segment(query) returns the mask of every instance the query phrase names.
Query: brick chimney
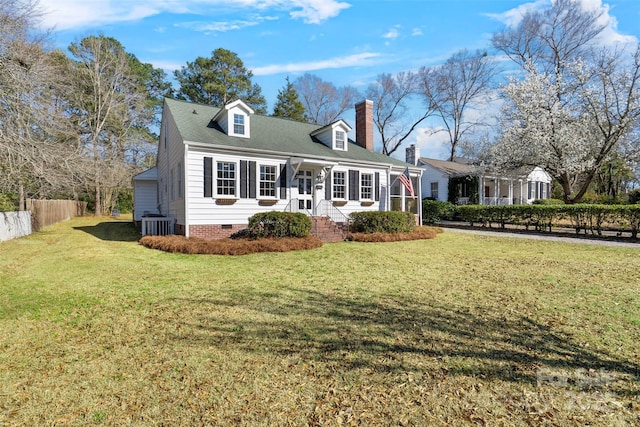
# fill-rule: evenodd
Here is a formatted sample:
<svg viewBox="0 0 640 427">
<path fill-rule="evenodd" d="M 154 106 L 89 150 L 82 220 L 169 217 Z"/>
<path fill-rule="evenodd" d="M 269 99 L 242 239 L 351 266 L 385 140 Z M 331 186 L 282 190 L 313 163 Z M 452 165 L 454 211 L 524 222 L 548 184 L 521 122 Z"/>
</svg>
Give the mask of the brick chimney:
<svg viewBox="0 0 640 427">
<path fill-rule="evenodd" d="M 406 148 L 405 153 L 406 157 L 405 158 L 405 162 L 416 166 L 420 157 L 420 149 L 415 144 L 411 144 Z"/>
<path fill-rule="evenodd" d="M 373 101 L 365 100 L 355 105 L 356 121 L 355 134 L 356 143 L 366 149 L 373 152 Z"/>
</svg>

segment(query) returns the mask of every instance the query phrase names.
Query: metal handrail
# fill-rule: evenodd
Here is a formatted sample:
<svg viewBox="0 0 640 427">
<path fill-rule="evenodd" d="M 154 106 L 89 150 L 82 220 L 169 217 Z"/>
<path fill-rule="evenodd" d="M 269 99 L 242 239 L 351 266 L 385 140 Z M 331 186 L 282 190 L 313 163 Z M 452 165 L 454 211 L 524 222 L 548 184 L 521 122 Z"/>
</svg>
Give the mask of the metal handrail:
<svg viewBox="0 0 640 427">
<path fill-rule="evenodd" d="M 320 216 L 327 216 L 331 218 L 334 222 L 339 223 L 350 223 L 350 218 L 337 208 L 331 201 L 325 200 L 321 200 L 316 207 L 316 214 Z"/>
<path fill-rule="evenodd" d="M 291 199 L 284 209 L 284 212 L 297 213 L 303 213 L 308 216 L 312 216 L 311 212 L 305 208 L 299 208 L 299 199 L 295 198 L 297 199 Z"/>
</svg>

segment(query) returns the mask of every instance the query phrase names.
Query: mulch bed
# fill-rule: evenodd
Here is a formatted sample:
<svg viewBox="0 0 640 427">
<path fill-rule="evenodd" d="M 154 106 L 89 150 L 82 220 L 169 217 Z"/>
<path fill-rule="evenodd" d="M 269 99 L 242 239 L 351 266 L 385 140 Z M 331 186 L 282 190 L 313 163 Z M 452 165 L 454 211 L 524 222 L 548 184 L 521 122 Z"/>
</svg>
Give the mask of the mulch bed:
<svg viewBox="0 0 640 427">
<path fill-rule="evenodd" d="M 299 238 L 266 238 L 253 240 L 246 238 L 208 240 L 197 238 L 188 238 L 176 235 L 168 236 L 143 236 L 138 243 L 148 248 L 173 253 L 192 254 L 227 255 L 244 255 L 262 252 L 284 252 L 319 248 L 324 244 L 320 239 L 310 236 Z M 415 231 L 410 233 L 349 233 L 346 240 L 360 242 L 387 242 L 432 239 L 442 232 L 442 228 L 432 227 L 416 227 Z"/>
</svg>

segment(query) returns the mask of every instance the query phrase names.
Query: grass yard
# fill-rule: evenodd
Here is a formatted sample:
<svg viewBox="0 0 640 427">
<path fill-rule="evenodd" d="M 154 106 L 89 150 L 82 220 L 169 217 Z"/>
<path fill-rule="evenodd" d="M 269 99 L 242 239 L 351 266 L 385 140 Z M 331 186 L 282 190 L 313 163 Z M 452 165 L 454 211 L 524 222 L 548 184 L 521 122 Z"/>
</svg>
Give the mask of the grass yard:
<svg viewBox="0 0 640 427">
<path fill-rule="evenodd" d="M 275 426 L 338 425 L 624 426 L 640 424 L 640 249 L 601 247 L 443 232 L 436 239 L 393 243 L 337 243 L 306 251 L 258 254 L 234 257 L 170 254 L 141 247 L 129 221 L 86 217 L 59 224 L 26 238 L 0 243 L 0 426 L 27 425 L 216 425 Z"/>
</svg>

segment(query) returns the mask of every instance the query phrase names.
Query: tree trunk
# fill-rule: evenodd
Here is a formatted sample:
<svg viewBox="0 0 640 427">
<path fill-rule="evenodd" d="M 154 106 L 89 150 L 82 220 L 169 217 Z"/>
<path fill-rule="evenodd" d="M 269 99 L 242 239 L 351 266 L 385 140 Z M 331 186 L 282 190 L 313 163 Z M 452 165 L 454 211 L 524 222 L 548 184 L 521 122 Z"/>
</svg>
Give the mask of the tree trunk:
<svg viewBox="0 0 640 427">
<path fill-rule="evenodd" d="M 102 215 L 101 204 L 101 194 L 100 185 L 97 181 L 96 183 L 95 192 L 95 204 L 94 211 L 95 209 L 94 215 L 96 216 L 100 216 Z"/>
<path fill-rule="evenodd" d="M 22 183 L 20 183 L 19 186 L 19 192 L 18 211 L 22 211 L 26 210 L 26 203 L 25 196 L 24 187 Z"/>
</svg>

